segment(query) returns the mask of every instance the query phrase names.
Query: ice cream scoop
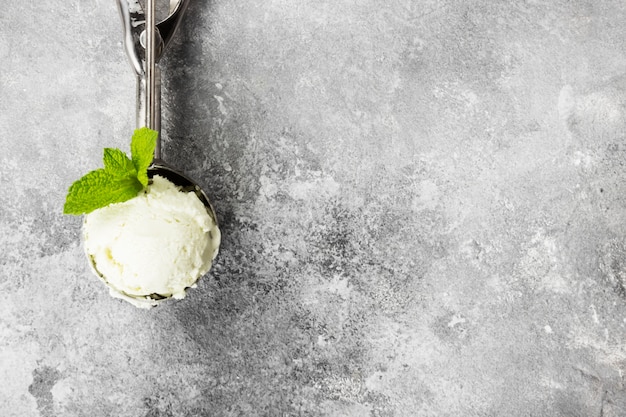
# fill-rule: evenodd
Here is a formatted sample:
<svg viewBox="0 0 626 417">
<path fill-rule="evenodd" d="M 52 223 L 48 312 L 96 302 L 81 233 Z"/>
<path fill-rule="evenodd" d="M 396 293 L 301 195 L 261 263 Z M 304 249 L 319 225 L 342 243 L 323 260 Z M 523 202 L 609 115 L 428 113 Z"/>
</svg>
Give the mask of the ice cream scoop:
<svg viewBox="0 0 626 417">
<path fill-rule="evenodd" d="M 130 302 L 138 307 L 152 307 L 169 298 L 183 298 L 187 288 L 194 286 L 196 281 L 207 271 L 218 251 L 220 239 L 217 217 L 208 197 L 197 183 L 165 162 L 161 156 L 161 136 L 159 132 L 153 162 L 148 171 L 151 183 L 144 193 L 131 201 L 106 207 L 86 216 L 83 231 L 86 251 L 94 271 L 109 287 L 112 295 Z M 138 0 L 117 0 L 124 28 L 124 46 L 137 77 L 137 125 L 160 132 L 161 107 L 160 74 L 157 64 L 175 32 L 190 0 L 169 0 L 169 15 L 157 25 L 155 18 L 155 0 L 145 0 L 145 13 Z M 175 201 L 185 204 L 196 199 L 204 211 L 199 212 L 197 203 L 193 215 L 177 206 Z M 167 194 L 161 191 L 165 183 L 171 184 L 172 192 Z M 166 205 L 156 202 L 159 196 L 169 201 Z M 167 282 L 167 273 L 171 269 L 171 281 Z M 158 251 L 160 244 L 163 248 L 162 253 Z M 145 271 L 154 269 L 152 275 Z M 197 222 L 198 230 L 193 229 Z M 182 265 L 183 270 L 176 269 Z M 137 205 L 144 209 L 138 210 Z"/>
</svg>

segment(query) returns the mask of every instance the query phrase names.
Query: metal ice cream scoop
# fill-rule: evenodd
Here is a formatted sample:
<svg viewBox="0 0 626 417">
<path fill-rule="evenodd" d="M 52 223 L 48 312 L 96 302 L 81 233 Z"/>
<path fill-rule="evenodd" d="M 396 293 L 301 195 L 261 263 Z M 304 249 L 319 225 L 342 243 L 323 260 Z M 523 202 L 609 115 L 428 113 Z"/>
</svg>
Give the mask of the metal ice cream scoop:
<svg viewBox="0 0 626 417">
<path fill-rule="evenodd" d="M 166 178 L 186 192 L 194 191 L 217 226 L 217 217 L 209 199 L 198 184 L 181 172 L 168 165 L 161 157 L 161 94 L 160 71 L 158 67 L 158 63 L 180 24 L 183 15 L 189 4 L 189 0 L 168 0 L 169 6 L 166 18 L 156 24 L 156 0 L 141 0 L 145 5 L 145 10 L 138 0 L 116 0 L 122 19 L 124 31 L 124 46 L 132 67 L 137 77 L 137 128 L 146 127 L 159 132 L 153 162 L 148 170 L 148 177 L 158 175 Z M 128 301 L 141 303 L 145 301 L 152 305 L 156 305 L 160 301 L 166 297 L 156 294 L 146 295 L 149 299 L 138 299 L 122 293 L 115 295 Z"/>
</svg>

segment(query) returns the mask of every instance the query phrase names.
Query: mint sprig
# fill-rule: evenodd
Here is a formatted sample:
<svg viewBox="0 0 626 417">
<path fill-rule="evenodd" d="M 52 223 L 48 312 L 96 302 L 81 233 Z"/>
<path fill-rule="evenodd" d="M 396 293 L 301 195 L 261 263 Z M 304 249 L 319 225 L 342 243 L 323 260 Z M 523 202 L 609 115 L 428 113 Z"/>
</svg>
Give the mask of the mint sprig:
<svg viewBox="0 0 626 417">
<path fill-rule="evenodd" d="M 63 210 L 64 214 L 82 215 L 111 204 L 123 202 L 135 197 L 148 185 L 148 179 L 147 170 L 153 159 L 158 135 L 156 131 L 144 127 L 134 131 L 131 141 L 131 159 L 120 149 L 105 148 L 103 159 L 104 167 L 90 172 L 72 184 L 69 188 Z"/>
</svg>

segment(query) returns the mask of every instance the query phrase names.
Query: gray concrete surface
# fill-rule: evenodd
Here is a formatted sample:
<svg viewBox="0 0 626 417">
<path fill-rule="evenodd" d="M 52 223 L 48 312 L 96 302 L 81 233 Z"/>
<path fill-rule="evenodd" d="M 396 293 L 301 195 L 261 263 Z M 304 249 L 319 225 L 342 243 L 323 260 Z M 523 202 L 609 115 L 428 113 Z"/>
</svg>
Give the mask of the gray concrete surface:
<svg viewBox="0 0 626 417">
<path fill-rule="evenodd" d="M 626 417 L 626 4 L 617 0 L 476 0 L 194 1 L 179 36 L 163 62 L 165 158 L 198 180 L 213 198 L 225 236 L 214 270 L 185 299 L 144 312 L 111 297 L 89 270 L 79 242 L 81 218 L 61 215 L 65 193 L 71 182 L 100 165 L 103 146 L 127 149 L 134 124 L 134 78 L 121 46 L 121 26 L 113 0 L 44 2 L 4 0 L 0 12 L 0 291 L 0 416 L 513 416 Z"/>
</svg>

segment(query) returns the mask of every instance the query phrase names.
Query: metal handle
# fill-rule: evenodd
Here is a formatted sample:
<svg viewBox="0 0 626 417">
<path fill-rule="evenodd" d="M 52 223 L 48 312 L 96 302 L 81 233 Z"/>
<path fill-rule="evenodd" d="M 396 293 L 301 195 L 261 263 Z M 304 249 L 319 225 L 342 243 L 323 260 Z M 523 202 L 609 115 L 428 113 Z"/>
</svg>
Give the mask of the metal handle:
<svg viewBox="0 0 626 417">
<path fill-rule="evenodd" d="M 155 16 L 155 0 L 145 0 L 146 9 L 145 14 L 138 0 L 116 0 L 122 20 L 124 31 L 124 46 L 132 67 L 137 76 L 137 96 L 136 109 L 137 127 L 146 127 L 160 132 L 161 118 L 161 92 L 160 71 L 157 64 L 166 48 L 170 43 L 179 25 L 190 0 L 170 0 L 169 14 L 167 18 L 157 24 Z M 161 159 L 160 133 L 155 151 L 155 159 Z"/>
</svg>

